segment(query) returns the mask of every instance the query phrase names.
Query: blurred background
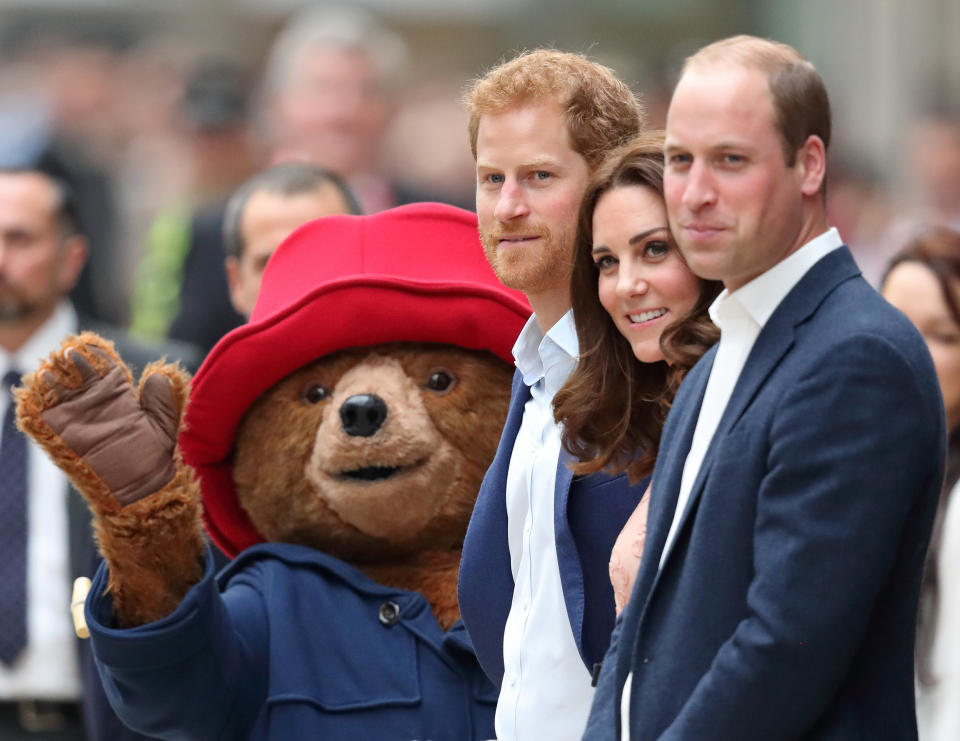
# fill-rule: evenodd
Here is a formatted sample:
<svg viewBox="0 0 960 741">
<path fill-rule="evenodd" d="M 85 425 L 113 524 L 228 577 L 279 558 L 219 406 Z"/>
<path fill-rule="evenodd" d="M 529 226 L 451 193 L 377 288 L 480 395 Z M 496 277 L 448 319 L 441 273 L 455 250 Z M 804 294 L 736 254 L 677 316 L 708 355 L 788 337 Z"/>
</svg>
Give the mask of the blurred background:
<svg viewBox="0 0 960 741">
<path fill-rule="evenodd" d="M 428 197 L 472 208 L 473 167 L 459 95 L 466 82 L 517 51 L 543 45 L 584 52 L 609 65 L 645 97 L 651 123 L 662 126 L 668 95 L 683 57 L 705 43 L 734 33 L 750 33 L 785 40 L 814 62 L 827 82 L 835 117 L 830 189 L 832 219 L 853 249 L 868 279 L 875 282 L 889 256 L 920 223 L 960 223 L 960 2 L 947 0 L 593 0 L 383 0 L 335 5 L 265 0 L 0 0 L 0 166 L 52 155 L 78 191 L 84 227 L 91 239 L 91 258 L 74 298 L 89 314 L 121 325 L 138 324 L 144 336 L 166 334 L 175 306 L 157 314 L 157 273 L 184 263 L 184 233 L 200 214 L 215 212 L 236 185 L 264 165 L 286 159 L 311 159 L 346 176 L 368 211 Z M 311 57 L 303 49 L 304 38 L 355 38 L 359 27 L 365 44 Z"/>
</svg>

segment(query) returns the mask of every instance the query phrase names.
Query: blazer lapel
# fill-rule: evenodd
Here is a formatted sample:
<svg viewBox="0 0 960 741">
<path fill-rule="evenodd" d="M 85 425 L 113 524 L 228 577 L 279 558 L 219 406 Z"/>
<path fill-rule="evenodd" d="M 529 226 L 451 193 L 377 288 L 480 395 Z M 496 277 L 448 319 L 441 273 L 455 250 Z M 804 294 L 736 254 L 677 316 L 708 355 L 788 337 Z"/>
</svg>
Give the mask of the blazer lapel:
<svg viewBox="0 0 960 741">
<path fill-rule="evenodd" d="M 636 659 L 643 622 L 663 570 L 659 568 L 663 547 L 674 516 L 683 468 L 691 445 L 706 385 L 718 349 L 715 345 L 688 374 L 678 394 L 664 430 L 664 440 L 653 476 L 656 487 L 651 500 L 647 539 L 640 568 L 630 600 L 621 617 L 620 642 L 617 651 L 616 681 L 618 706 L 621 689 Z M 707 479 L 715 448 L 715 440 L 730 431 L 743 414 L 765 381 L 793 344 L 796 328 L 809 317 L 838 284 L 860 274 L 848 250 L 842 247 L 828 254 L 812 267 L 781 303 L 758 337 L 733 392 L 709 447 L 678 526 L 678 535 L 686 526 Z M 665 565 L 671 554 L 667 552 L 663 560 Z"/>
<path fill-rule="evenodd" d="M 568 503 L 574 474 L 567 464 L 575 460 L 561 447 L 556 473 L 554 496 L 554 533 L 561 584 L 565 605 L 578 648 L 582 647 L 584 580 L 579 556 L 568 521 Z"/>
<path fill-rule="evenodd" d="M 507 545 L 507 514 L 504 494 L 509 466 L 516 438 L 522 421 L 524 408 L 530 397 L 530 390 L 523 382 L 520 373 L 516 372 L 514 377 L 511 398 L 507 416 L 496 454 L 482 482 L 467 533 L 467 539 L 477 538 L 483 545 L 477 556 L 485 559 L 495 555 L 503 555 L 507 551 L 503 548 L 493 548 L 494 543 Z M 509 554 L 502 556 L 512 585 L 512 572 L 509 567 Z M 464 557 L 470 558 L 474 552 L 465 544 Z"/>
<path fill-rule="evenodd" d="M 840 247 L 825 256 L 808 271 L 780 303 L 760 332 L 742 370 L 705 455 L 677 528 L 678 535 L 686 525 L 704 488 L 713 460 L 718 441 L 730 433 L 762 386 L 793 345 L 796 328 L 811 316 L 829 293 L 842 282 L 860 273 L 846 247 Z M 680 477 L 670 481 L 673 505 L 670 509 L 671 521 L 680 484 Z M 665 565 L 678 538 L 674 538 L 671 548 L 662 559 Z M 681 476 L 686 456 L 685 451 L 679 464 Z M 686 440 L 684 451 L 689 450 L 690 440 Z"/>
<path fill-rule="evenodd" d="M 663 438 L 669 445 L 660 449 L 651 481 L 654 486 L 648 514 L 647 534 L 640 566 L 629 601 L 621 616 L 623 622 L 619 634 L 622 645 L 618 647 L 616 655 L 616 681 L 618 700 L 621 689 L 630 670 L 637 647 L 637 640 L 650 595 L 658 575 L 660 557 L 673 518 L 685 459 L 690 447 L 706 384 L 716 353 L 715 345 L 704 356 L 685 378 L 668 417 Z"/>
<path fill-rule="evenodd" d="M 706 387 L 716 354 L 716 347 L 712 347 L 685 381 L 690 394 L 676 400 L 671 415 L 677 417 L 669 438 L 671 443 L 668 449 L 660 449 L 652 479 L 655 489 L 652 493 L 641 569 L 637 581 L 646 581 L 644 592 L 656 575 L 666 539 L 674 517 L 684 465 L 691 445 Z M 665 429 L 666 434 L 672 430 Z"/>
<path fill-rule="evenodd" d="M 508 545 L 508 526 L 505 493 L 507 475 L 516 437 L 522 420 L 524 407 L 531 394 L 518 371 L 514 376 L 511 398 L 506 421 L 497 452 L 482 482 L 464 540 L 458 585 L 458 597 L 462 614 L 484 669 L 497 685 L 503 673 L 502 644 L 503 630 L 511 603 L 514 585 Z"/>
</svg>

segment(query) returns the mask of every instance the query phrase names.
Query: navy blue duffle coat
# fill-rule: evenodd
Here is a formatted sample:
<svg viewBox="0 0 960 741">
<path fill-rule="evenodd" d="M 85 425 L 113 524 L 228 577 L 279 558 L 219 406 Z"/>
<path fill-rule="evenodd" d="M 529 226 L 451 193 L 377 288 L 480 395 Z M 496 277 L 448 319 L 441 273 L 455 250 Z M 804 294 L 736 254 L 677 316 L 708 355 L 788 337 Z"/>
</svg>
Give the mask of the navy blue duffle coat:
<svg viewBox="0 0 960 741">
<path fill-rule="evenodd" d="M 98 571 L 85 609 L 93 647 L 109 699 L 125 723 L 145 734 L 166 739 L 351 739 L 466 741 L 492 738 L 497 691 L 482 672 L 461 622 L 442 632 L 422 594 L 381 586 L 347 563 L 311 549 L 287 544 L 263 544 L 246 550 L 215 578 L 209 553 L 204 579 L 192 588 L 172 615 L 133 629 L 113 628 L 111 596 L 104 594 L 108 576 L 105 565 Z"/>
</svg>

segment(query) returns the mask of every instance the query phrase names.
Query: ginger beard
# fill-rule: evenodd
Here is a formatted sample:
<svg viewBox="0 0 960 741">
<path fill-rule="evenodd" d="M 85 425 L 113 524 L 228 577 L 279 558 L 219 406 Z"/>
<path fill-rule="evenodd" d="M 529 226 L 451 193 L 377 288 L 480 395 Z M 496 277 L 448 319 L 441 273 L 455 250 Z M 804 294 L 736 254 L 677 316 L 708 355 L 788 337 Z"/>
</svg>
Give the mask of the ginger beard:
<svg viewBox="0 0 960 741">
<path fill-rule="evenodd" d="M 486 258 L 500 281 L 505 286 L 531 294 L 550 290 L 569 281 L 572 265 L 573 229 L 565 226 L 553 232 L 544 224 L 533 226 L 521 225 L 511 228 L 498 224 L 495 228 L 485 231 L 481 227 L 480 236 Z M 535 236 L 536 238 L 514 243 L 501 243 L 502 240 L 517 236 Z"/>
</svg>

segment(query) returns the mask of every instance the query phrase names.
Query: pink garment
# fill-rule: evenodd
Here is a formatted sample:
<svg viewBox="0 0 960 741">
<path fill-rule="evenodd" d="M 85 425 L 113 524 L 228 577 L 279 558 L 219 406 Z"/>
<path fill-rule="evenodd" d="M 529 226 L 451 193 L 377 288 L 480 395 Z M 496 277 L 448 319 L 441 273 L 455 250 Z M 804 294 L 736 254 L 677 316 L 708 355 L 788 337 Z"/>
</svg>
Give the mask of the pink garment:
<svg viewBox="0 0 960 741">
<path fill-rule="evenodd" d="M 614 593 L 616 614 L 620 613 L 628 601 L 631 593 L 635 577 L 638 571 L 642 555 L 646 535 L 650 493 L 649 487 L 624 526 L 613 547 L 609 564 L 609 571 Z"/>
</svg>

